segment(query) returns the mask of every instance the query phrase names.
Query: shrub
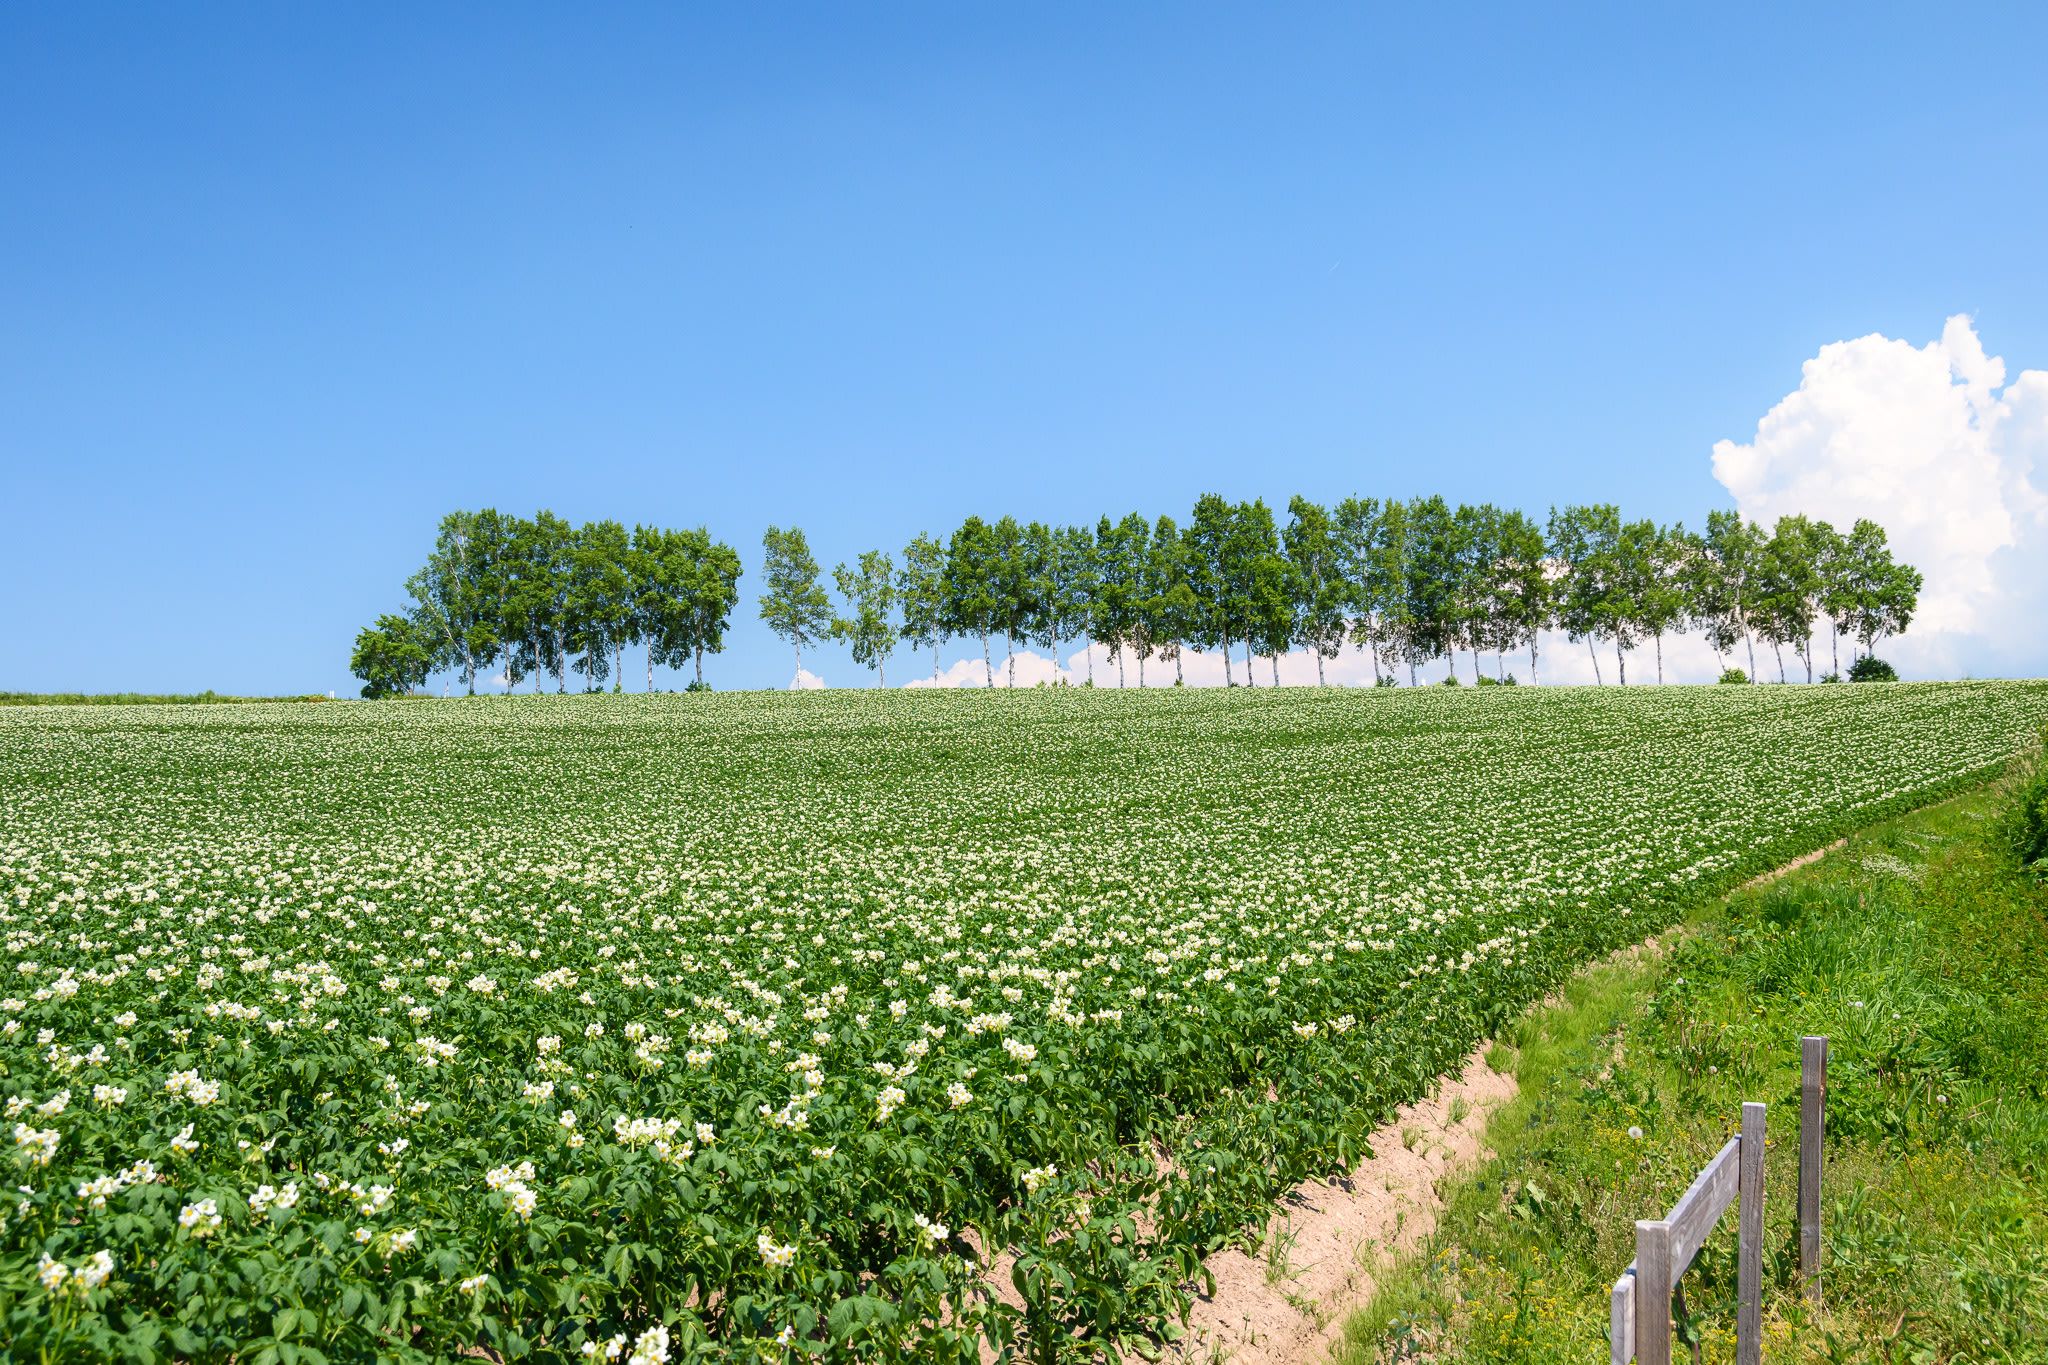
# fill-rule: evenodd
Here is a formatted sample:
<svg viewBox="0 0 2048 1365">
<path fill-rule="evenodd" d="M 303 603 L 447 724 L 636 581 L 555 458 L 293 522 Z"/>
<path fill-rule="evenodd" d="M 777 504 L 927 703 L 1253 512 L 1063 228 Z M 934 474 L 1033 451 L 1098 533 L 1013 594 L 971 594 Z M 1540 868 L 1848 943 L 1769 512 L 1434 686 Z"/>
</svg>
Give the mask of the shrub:
<svg viewBox="0 0 2048 1365">
<path fill-rule="evenodd" d="M 1750 681 L 1743 669 L 1731 667 L 1723 671 L 1717 681 L 1722 684 L 1745 684 Z"/>
<path fill-rule="evenodd" d="M 2021 868 L 2042 875 L 2048 875 L 2048 764 L 2038 749 L 2027 764 L 2025 777 L 2001 818 L 2000 827 L 2011 853 Z M 2043 729 L 2041 744 L 2048 748 L 2048 729 Z"/>
<path fill-rule="evenodd" d="M 1897 672 L 1890 664 L 1871 655 L 1864 655 L 1855 660 L 1849 671 L 1849 679 L 1853 682 L 1894 682 L 1898 680 Z"/>
</svg>

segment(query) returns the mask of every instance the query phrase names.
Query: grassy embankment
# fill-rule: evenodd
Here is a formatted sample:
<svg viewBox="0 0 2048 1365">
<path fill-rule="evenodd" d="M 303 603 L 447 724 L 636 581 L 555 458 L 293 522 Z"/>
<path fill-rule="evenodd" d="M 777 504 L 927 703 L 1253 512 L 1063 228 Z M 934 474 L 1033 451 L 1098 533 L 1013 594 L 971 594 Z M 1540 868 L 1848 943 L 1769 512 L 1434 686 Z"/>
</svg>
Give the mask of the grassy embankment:
<svg viewBox="0 0 2048 1365">
<path fill-rule="evenodd" d="M 1582 1363 L 1606 1358 L 1607 1290 L 1633 1254 L 1633 1220 L 1661 1216 L 1736 1126 L 1743 1099 L 1770 1103 L 1766 1201 L 1766 1359 L 1924 1362 L 2048 1360 L 2048 876 L 2019 871 L 2019 859 L 2048 853 L 2048 773 L 2034 757 L 2006 781 L 1855 834 L 1840 851 L 1773 884 L 1707 906 L 1655 945 L 1575 977 L 1557 1002 L 1504 1030 L 1488 1061 L 1517 1075 L 1522 1094 L 1489 1122 L 1491 1159 L 1454 1181 L 1439 1230 L 1419 1256 L 1381 1269 L 1382 1292 L 1346 1326 L 1344 1365 L 1411 1359 Z M 1813 1312 L 1794 1292 L 1798 1036 L 1817 1033 L 1832 1038 L 1824 1212 L 1824 1306 Z M 1684 1279 L 1691 1317 L 1680 1328 L 1712 1362 L 1734 1357 L 1733 1210 Z"/>
</svg>

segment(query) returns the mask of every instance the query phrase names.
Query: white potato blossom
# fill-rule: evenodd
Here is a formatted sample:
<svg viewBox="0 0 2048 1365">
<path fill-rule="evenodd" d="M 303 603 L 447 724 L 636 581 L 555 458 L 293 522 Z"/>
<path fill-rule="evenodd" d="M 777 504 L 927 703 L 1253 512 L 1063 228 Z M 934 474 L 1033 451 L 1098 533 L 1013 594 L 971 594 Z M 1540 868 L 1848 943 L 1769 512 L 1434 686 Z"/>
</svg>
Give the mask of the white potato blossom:
<svg viewBox="0 0 2048 1365">
<path fill-rule="evenodd" d="M 627 1365 L 666 1365 L 670 1351 L 670 1337 L 667 1327 L 657 1325 L 644 1330 L 634 1344 L 632 1353 L 628 1358 Z"/>
<path fill-rule="evenodd" d="M 17 1157 L 33 1165 L 40 1166 L 48 1165 L 55 1153 L 62 1135 L 55 1129 L 39 1130 L 18 1122 L 13 1131 Z"/>
<path fill-rule="evenodd" d="M 181 1096 L 196 1106 L 204 1107 L 212 1105 L 219 1097 L 220 1083 L 203 1080 L 195 1069 L 175 1073 L 166 1080 L 164 1090 L 172 1096 Z"/>
<path fill-rule="evenodd" d="M 757 1237 L 757 1247 L 764 1265 L 772 1269 L 782 1269 L 794 1264 L 798 1249 L 795 1244 L 778 1244 L 768 1233 L 764 1232 Z"/>
<path fill-rule="evenodd" d="M 216 1203 L 211 1197 L 184 1205 L 178 1219 L 180 1227 L 187 1230 L 194 1238 L 204 1238 L 220 1227 L 223 1222 Z"/>
</svg>

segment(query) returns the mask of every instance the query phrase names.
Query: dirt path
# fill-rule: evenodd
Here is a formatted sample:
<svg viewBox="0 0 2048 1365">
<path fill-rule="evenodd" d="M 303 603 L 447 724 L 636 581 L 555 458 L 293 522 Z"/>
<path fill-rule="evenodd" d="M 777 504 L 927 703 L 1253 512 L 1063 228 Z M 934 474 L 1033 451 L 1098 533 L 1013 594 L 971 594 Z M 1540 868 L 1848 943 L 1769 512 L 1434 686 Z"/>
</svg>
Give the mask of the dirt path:
<svg viewBox="0 0 2048 1365">
<path fill-rule="evenodd" d="M 1831 852 L 1844 848 L 1847 842 L 1845 837 L 1822 848 L 1801 856 L 1778 868 L 1760 875 L 1743 885 L 1742 890 L 1749 890 L 1769 884 L 1798 869 L 1816 862 Z"/>
<path fill-rule="evenodd" d="M 1362 1162 L 1349 1180 L 1317 1180 L 1298 1185 L 1269 1226 L 1263 1258 L 1228 1249 L 1207 1259 L 1216 1281 L 1215 1295 L 1196 1298 L 1189 1335 L 1178 1345 L 1182 1359 L 1196 1362 L 1229 1361 L 1233 1365 L 1284 1365 L 1321 1360 L 1341 1334 L 1345 1317 L 1366 1302 L 1371 1290 L 1370 1268 L 1385 1254 L 1410 1249 L 1433 1229 L 1439 1209 L 1438 1179 L 1478 1155 L 1488 1113 L 1518 1093 L 1513 1076 L 1496 1074 L 1484 1063 L 1482 1049 L 1468 1057 L 1459 1075 L 1441 1080 L 1434 1096 L 1405 1108 L 1371 1139 L 1372 1158 Z"/>
</svg>

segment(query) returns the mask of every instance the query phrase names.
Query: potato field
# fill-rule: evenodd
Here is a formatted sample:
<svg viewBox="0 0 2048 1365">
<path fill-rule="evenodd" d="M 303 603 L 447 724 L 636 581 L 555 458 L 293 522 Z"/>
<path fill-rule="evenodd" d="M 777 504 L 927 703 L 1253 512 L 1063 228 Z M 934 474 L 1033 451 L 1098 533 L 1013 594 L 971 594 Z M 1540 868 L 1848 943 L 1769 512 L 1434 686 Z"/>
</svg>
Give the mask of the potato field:
<svg viewBox="0 0 2048 1365">
<path fill-rule="evenodd" d="M 1357 1159 L 1364 1134 L 1578 964 L 1666 925 L 1691 900 L 1988 772 L 2048 716 L 2048 684 L 1971 683 L 1792 687 L 799 693 L 0 711 L 1 1086 L 12 1191 L 0 1206 L 0 1357 L 294 1362 L 473 1358 L 624 1362 L 1051 1359 L 1151 1353 L 1170 1338 L 1205 1254 L 1256 1227 L 1286 1186 Z"/>
</svg>

